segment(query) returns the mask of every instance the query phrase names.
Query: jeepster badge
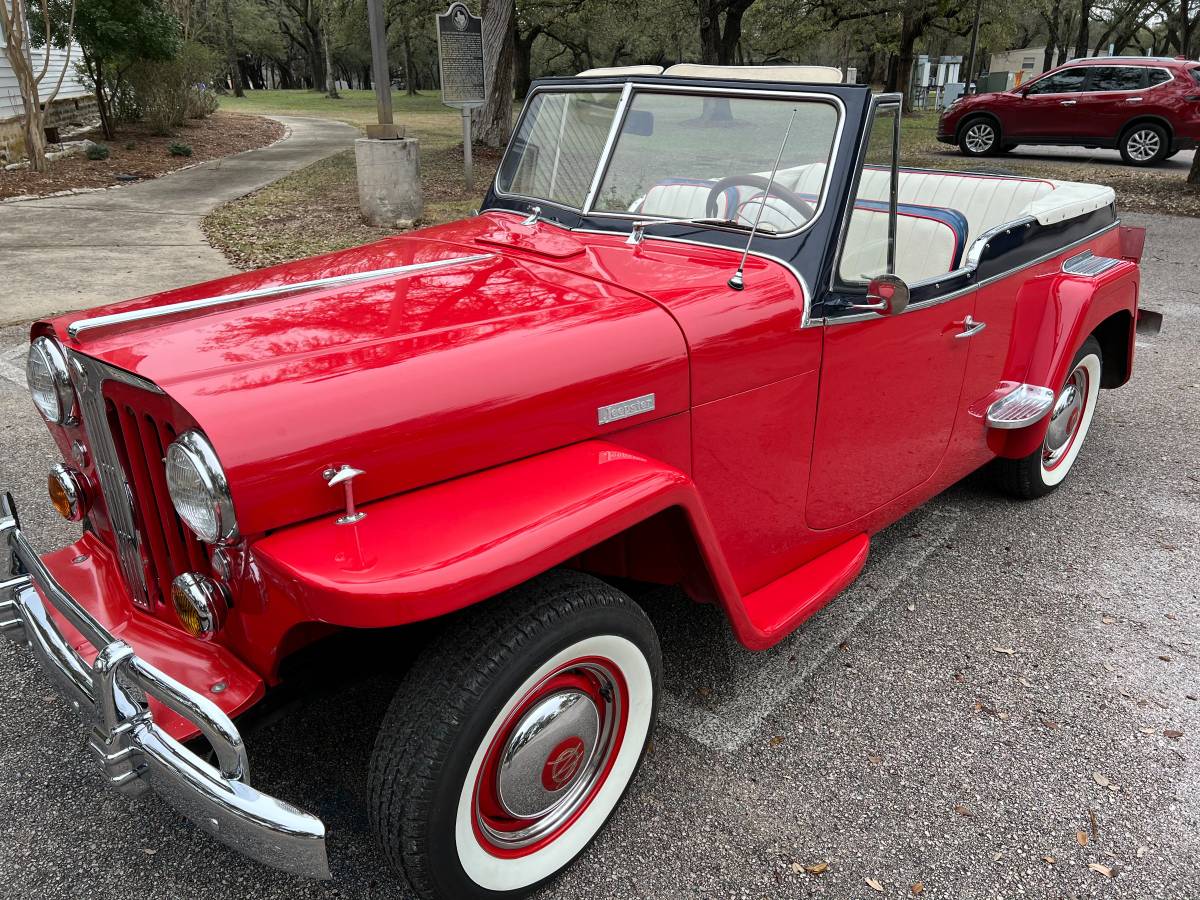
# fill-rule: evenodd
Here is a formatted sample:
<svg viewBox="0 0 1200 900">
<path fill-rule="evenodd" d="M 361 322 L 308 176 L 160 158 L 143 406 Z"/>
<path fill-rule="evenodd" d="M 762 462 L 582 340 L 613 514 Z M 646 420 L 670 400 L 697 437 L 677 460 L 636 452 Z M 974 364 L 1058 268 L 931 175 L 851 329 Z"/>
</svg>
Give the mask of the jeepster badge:
<svg viewBox="0 0 1200 900">
<path fill-rule="evenodd" d="M 656 405 L 656 396 L 654 392 L 644 395 L 598 408 L 598 424 L 603 425 L 623 419 L 649 412 L 654 410 Z"/>
</svg>

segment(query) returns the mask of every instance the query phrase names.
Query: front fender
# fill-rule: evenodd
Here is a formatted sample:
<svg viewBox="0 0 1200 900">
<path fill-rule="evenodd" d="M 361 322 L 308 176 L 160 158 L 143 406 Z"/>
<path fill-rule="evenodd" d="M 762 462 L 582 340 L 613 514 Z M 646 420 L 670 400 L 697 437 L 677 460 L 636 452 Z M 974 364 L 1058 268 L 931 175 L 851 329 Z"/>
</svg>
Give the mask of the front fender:
<svg viewBox="0 0 1200 900">
<path fill-rule="evenodd" d="M 1124 261 L 1098 276 L 1082 276 L 1059 272 L 1028 281 L 1018 297 L 1012 341 L 1005 371 L 1005 380 L 1057 389 L 1065 382 L 1076 354 L 1086 339 L 1108 318 L 1123 311 L 1130 313 L 1130 323 L 1135 322 L 1139 284 L 1139 268 L 1134 262 Z M 1033 425 L 1019 430 L 989 430 L 989 446 L 998 455 L 1011 458 L 1025 457 L 1043 443 L 1049 420 L 1045 417 Z M 1132 365 L 1132 342 L 1127 356 L 1128 364 Z"/>
<path fill-rule="evenodd" d="M 253 552 L 266 577 L 314 621 L 349 627 L 386 627 L 433 618 L 486 599 L 523 582 L 670 507 L 683 508 L 717 594 L 727 603 L 737 594 L 692 481 L 685 472 L 644 455 L 607 442 L 591 440 L 366 505 L 366 517 L 356 524 L 337 525 L 332 515 L 271 534 L 254 544 Z M 737 609 L 735 627 L 745 615 Z"/>
</svg>

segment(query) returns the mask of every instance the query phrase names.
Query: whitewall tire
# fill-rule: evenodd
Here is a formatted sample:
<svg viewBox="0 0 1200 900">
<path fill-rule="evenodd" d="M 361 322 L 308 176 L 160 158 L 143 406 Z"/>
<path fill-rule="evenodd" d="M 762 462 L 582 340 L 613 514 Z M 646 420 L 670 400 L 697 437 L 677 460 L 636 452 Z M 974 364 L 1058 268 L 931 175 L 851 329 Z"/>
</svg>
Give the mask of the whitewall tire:
<svg viewBox="0 0 1200 900">
<path fill-rule="evenodd" d="M 426 651 L 403 681 L 379 731 L 368 778 L 372 825 L 386 857 L 414 895 L 421 898 L 514 898 L 527 894 L 566 868 L 603 828 L 634 777 L 654 726 L 662 662 L 657 637 L 643 611 L 623 593 L 590 576 L 556 570 L 450 621 L 444 637 Z"/>
</svg>

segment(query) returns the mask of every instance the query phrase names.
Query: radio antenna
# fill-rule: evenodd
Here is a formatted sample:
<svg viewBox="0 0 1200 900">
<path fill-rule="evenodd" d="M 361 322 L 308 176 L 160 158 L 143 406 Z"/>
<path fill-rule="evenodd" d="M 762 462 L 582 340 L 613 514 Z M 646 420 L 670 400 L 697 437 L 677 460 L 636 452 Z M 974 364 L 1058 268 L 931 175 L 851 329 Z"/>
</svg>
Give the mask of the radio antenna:
<svg viewBox="0 0 1200 900">
<path fill-rule="evenodd" d="M 746 243 L 737 271 L 727 282 L 730 288 L 740 291 L 744 288 L 744 268 L 751 245 L 758 230 L 765 205 L 770 194 L 788 138 L 798 109 L 794 107 L 766 187 L 763 192 L 761 200 L 756 217 Z"/>
</svg>

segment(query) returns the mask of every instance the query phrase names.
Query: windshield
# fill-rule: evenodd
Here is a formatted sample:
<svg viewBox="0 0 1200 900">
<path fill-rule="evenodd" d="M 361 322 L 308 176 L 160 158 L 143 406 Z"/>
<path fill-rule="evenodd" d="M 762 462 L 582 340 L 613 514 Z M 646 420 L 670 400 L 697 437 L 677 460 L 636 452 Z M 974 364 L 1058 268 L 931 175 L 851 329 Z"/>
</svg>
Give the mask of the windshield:
<svg viewBox="0 0 1200 900">
<path fill-rule="evenodd" d="M 697 218 L 752 223 L 762 207 L 762 228 L 767 234 L 795 232 L 814 217 L 820 203 L 840 121 L 835 104 L 816 99 L 704 95 L 648 90 L 634 91 L 590 212 L 645 218 Z M 601 158 L 618 102 L 618 92 L 542 92 L 533 97 L 497 176 L 497 190 L 582 209 Z M 782 144 L 779 172 L 769 191 L 766 186 Z"/>
</svg>

